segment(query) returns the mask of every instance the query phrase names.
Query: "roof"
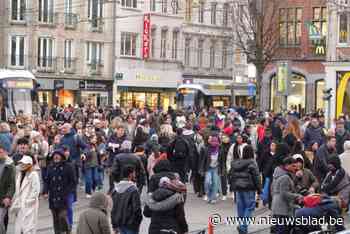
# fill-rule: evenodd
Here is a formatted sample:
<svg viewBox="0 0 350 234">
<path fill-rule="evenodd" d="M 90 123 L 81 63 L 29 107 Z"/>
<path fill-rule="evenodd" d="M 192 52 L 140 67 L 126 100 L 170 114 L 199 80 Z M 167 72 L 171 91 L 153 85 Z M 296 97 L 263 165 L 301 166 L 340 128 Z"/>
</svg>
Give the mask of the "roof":
<svg viewBox="0 0 350 234">
<path fill-rule="evenodd" d="M 13 78 L 26 78 L 35 80 L 36 79 L 34 75 L 30 72 L 26 70 L 14 70 L 4 69 L 0 69 L 0 79 Z"/>
</svg>

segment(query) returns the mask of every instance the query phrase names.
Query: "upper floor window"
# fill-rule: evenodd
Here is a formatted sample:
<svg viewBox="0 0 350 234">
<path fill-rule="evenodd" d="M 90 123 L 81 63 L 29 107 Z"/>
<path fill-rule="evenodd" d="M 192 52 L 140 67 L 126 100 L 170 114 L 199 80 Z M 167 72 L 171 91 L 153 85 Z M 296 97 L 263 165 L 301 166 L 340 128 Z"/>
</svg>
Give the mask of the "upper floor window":
<svg viewBox="0 0 350 234">
<path fill-rule="evenodd" d="M 71 69 L 73 64 L 73 40 L 67 39 L 64 43 L 64 68 L 67 69 Z"/>
<path fill-rule="evenodd" d="M 210 52 L 209 50 L 210 55 L 209 53 L 210 57 L 210 62 L 209 60 L 210 64 L 209 63 L 210 67 L 210 68 L 214 68 L 215 66 L 215 55 L 216 57 L 215 52 L 215 42 L 212 42 L 210 46 Z"/>
<path fill-rule="evenodd" d="M 229 4 L 227 3 L 226 2 L 223 6 L 223 19 L 222 23 L 223 21 L 223 25 L 225 28 L 228 24 L 229 10 Z"/>
<path fill-rule="evenodd" d="M 24 49 L 25 37 L 23 36 L 19 36 L 15 35 L 17 36 L 11 36 L 10 39 L 10 65 L 18 67 L 19 66 L 24 66 Z"/>
<path fill-rule="evenodd" d="M 204 21 L 204 11 L 205 11 L 204 7 L 204 3 L 202 0 L 199 4 L 198 11 L 198 21 L 199 23 L 203 23 Z"/>
<path fill-rule="evenodd" d="M 88 17 L 91 23 L 91 26 L 94 28 L 101 26 L 101 20 L 103 16 L 103 0 L 88 0 Z"/>
<path fill-rule="evenodd" d="M 179 6 L 179 2 L 178 1 L 180 0 L 172 0 L 171 3 L 172 10 L 172 14 L 178 14 Z"/>
<path fill-rule="evenodd" d="M 137 37 L 137 33 L 123 32 L 121 34 L 121 50 L 120 54 L 124 56 L 136 56 L 136 49 Z"/>
<path fill-rule="evenodd" d="M 137 8 L 137 0 L 122 0 L 121 2 L 123 7 L 133 8 Z"/>
<path fill-rule="evenodd" d="M 349 23 L 348 14 L 344 12 L 339 15 L 339 24 L 338 39 L 339 43 L 347 43 L 348 41 Z"/>
<path fill-rule="evenodd" d="M 168 5 L 168 0 L 161 0 L 161 5 L 162 13 L 167 13 L 167 7 L 168 9 L 167 3 Z"/>
<path fill-rule="evenodd" d="M 46 23 L 53 23 L 54 16 L 53 9 L 54 9 L 53 0 L 39 0 L 39 12 L 38 16 L 39 22 Z"/>
<path fill-rule="evenodd" d="M 300 45 L 301 40 L 302 18 L 302 9 L 300 8 L 282 8 L 280 9 L 279 10 L 279 33 L 280 45 L 286 46 L 291 45 Z"/>
<path fill-rule="evenodd" d="M 156 0 L 150 0 L 150 11 L 154 11 L 152 12 L 156 11 Z"/>
<path fill-rule="evenodd" d="M 44 68 L 48 68 L 53 67 L 54 61 L 53 55 L 54 53 L 54 40 L 51 38 L 44 37 L 40 37 L 38 40 L 38 67 Z"/>
<path fill-rule="evenodd" d="M 226 41 L 224 41 L 222 45 L 222 68 L 225 69 L 227 68 L 228 52 L 228 42 Z"/>
<path fill-rule="evenodd" d="M 154 59 L 156 56 L 156 51 L 155 53 L 156 49 L 156 28 L 152 28 L 151 31 L 151 55 Z"/>
<path fill-rule="evenodd" d="M 189 66 L 190 64 L 190 57 L 191 47 L 190 49 L 191 40 L 190 38 L 186 38 L 185 41 L 185 45 L 184 62 L 186 66 Z"/>
<path fill-rule="evenodd" d="M 167 29 L 163 29 L 161 32 L 161 46 L 160 57 L 162 58 L 166 58 L 167 56 L 166 51 L 167 53 L 167 37 L 168 31 Z"/>
<path fill-rule="evenodd" d="M 25 19 L 26 4 L 26 0 L 12 0 L 11 3 L 11 20 L 18 21 L 24 21 Z"/>
<path fill-rule="evenodd" d="M 87 42 L 86 49 L 87 49 L 86 54 L 86 58 L 89 65 L 91 65 L 91 67 L 94 71 L 96 69 L 98 65 L 102 65 L 103 47 L 103 43 L 99 42 Z"/>
<path fill-rule="evenodd" d="M 213 2 L 211 5 L 211 24 L 215 25 L 216 23 L 216 17 L 217 13 L 216 15 L 217 7 L 217 3 Z"/>
<path fill-rule="evenodd" d="M 185 20 L 188 22 L 190 22 L 192 18 L 192 1 L 186 1 L 185 14 Z"/>
<path fill-rule="evenodd" d="M 327 35 L 327 12 L 326 7 L 314 7 L 313 10 L 313 22 L 314 26 L 318 29 L 318 31 L 323 37 Z"/>
<path fill-rule="evenodd" d="M 172 40 L 172 59 L 177 59 L 178 57 L 178 46 L 179 36 L 179 32 L 177 31 L 173 31 Z"/>
<path fill-rule="evenodd" d="M 197 59 L 198 67 L 202 67 L 203 65 L 203 47 L 204 41 L 203 39 L 199 39 L 198 42 L 197 55 Z"/>
</svg>

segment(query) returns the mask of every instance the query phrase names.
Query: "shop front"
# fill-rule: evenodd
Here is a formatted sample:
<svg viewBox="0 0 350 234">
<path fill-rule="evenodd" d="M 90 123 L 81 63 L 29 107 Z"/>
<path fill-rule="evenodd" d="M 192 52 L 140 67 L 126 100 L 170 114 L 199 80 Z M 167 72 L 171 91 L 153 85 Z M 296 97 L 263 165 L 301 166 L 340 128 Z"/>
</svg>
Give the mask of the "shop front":
<svg viewBox="0 0 350 234">
<path fill-rule="evenodd" d="M 139 69 L 137 70 L 122 70 L 117 72 L 123 74 L 123 79 L 115 81 L 115 85 L 117 86 L 117 101 L 121 107 L 130 108 L 134 107 L 139 108 L 147 107 L 150 108 L 160 108 L 167 110 L 169 106 L 176 108 L 176 89 L 179 82 L 180 82 L 181 76 L 180 72 L 176 71 L 148 70 L 150 69 Z"/>
<path fill-rule="evenodd" d="M 112 81 L 90 80 L 85 80 L 83 81 L 79 81 L 80 97 L 81 104 L 82 103 L 84 103 L 95 106 L 106 106 L 110 104 L 111 102 L 113 83 Z"/>
</svg>

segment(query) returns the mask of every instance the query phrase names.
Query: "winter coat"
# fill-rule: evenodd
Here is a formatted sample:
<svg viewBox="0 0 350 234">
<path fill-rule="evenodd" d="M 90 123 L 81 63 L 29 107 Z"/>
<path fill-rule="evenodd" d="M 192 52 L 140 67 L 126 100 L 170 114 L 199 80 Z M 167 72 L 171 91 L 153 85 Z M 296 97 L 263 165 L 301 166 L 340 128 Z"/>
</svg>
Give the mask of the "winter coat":
<svg viewBox="0 0 350 234">
<path fill-rule="evenodd" d="M 150 178 L 148 185 L 148 192 L 151 193 L 158 189 L 160 180 L 163 177 L 167 177 L 171 179 L 175 179 L 175 175 L 171 170 L 171 166 L 168 160 L 163 160 L 161 161 L 160 161 L 155 165 L 153 169 L 154 173 Z"/>
<path fill-rule="evenodd" d="M 348 141 L 344 143 L 344 150 L 345 150 L 340 156 L 339 154 L 340 161 L 341 159 L 341 164 L 345 171 L 350 175 L 350 141 Z"/>
<path fill-rule="evenodd" d="M 177 170 L 182 170 L 187 171 L 188 169 L 188 162 L 189 162 L 188 158 L 192 158 L 192 149 L 190 148 L 190 144 L 189 144 L 184 136 L 176 136 L 175 140 L 171 143 L 170 150 L 169 160 L 173 168 Z"/>
<path fill-rule="evenodd" d="M 323 145 L 321 144 L 325 143 L 325 135 L 323 131 L 323 128 L 320 127 L 314 128 L 310 123 L 309 127 L 306 128 L 303 141 L 305 146 L 305 148 L 309 148 L 311 144 L 312 143 L 316 142 L 320 145 Z"/>
<path fill-rule="evenodd" d="M 112 134 L 107 141 L 106 145 L 106 149 L 109 154 L 108 161 L 107 163 L 109 167 L 112 167 L 114 160 L 115 157 L 120 153 L 121 153 L 121 148 L 120 150 L 122 144 L 126 139 L 127 138 L 126 135 L 125 135 L 121 137 L 117 137 L 117 135 L 116 134 Z"/>
<path fill-rule="evenodd" d="M 344 151 L 344 145 L 345 141 L 350 140 L 350 133 L 347 131 L 345 131 L 343 135 L 341 135 L 336 131 L 335 135 L 336 137 L 336 144 L 337 154 L 342 154 Z"/>
<path fill-rule="evenodd" d="M 68 203 L 67 202 L 67 198 L 70 193 L 74 193 L 76 189 L 77 183 L 77 179 L 75 174 L 75 170 L 73 166 L 69 161 L 64 161 L 57 163 L 53 163 L 48 169 L 47 176 L 45 179 L 47 186 L 48 191 L 43 191 L 49 194 L 49 209 L 62 209 L 67 208 Z"/>
<path fill-rule="evenodd" d="M 201 152 L 200 153 L 199 168 L 199 172 L 201 175 L 205 175 L 205 173 L 209 170 L 211 162 L 210 147 L 211 146 L 206 146 L 208 147 L 203 147 Z M 220 168 L 223 161 L 220 157 L 220 152 L 218 152 L 217 167 L 218 168 Z"/>
<path fill-rule="evenodd" d="M 129 165 L 134 167 L 136 171 L 137 183 L 139 185 L 143 185 L 145 184 L 146 176 L 146 172 L 142 162 L 140 158 L 134 154 L 132 153 L 120 153 L 115 157 L 112 168 L 112 175 L 115 182 L 119 182 L 122 178 L 121 174 L 124 167 L 128 165 Z"/>
<path fill-rule="evenodd" d="M 89 208 L 80 215 L 76 234 L 111 234 L 111 231 L 108 216 L 107 218 L 108 200 L 107 196 L 102 193 L 97 193 L 92 196 L 90 201 Z"/>
<path fill-rule="evenodd" d="M 14 214 L 16 217 L 14 226 L 15 228 L 14 234 L 19 234 L 23 233 L 30 234 L 35 234 L 36 232 L 38 220 L 39 203 L 40 187 L 40 181 L 39 174 L 35 171 L 31 171 L 26 173 L 21 185 L 22 172 L 19 172 L 16 179 L 16 191 L 13 198 L 11 207 L 10 212 Z"/>
<path fill-rule="evenodd" d="M 295 186 L 298 193 L 305 192 L 309 190 L 312 187 L 317 191 L 319 187 L 319 183 L 317 179 L 309 169 L 305 168 L 303 169 L 302 170 L 303 176 L 299 177 L 296 176 L 294 179 Z"/>
<path fill-rule="evenodd" d="M 7 157 L 4 163 L 5 163 L 2 175 L 0 175 L 0 201 L 2 201 L 4 200 L 2 199 L 8 198 L 12 199 L 13 195 L 14 197 L 16 182 L 16 171 L 15 167 L 11 158 Z M 2 202 L 0 202 L 0 207 L 4 207 L 3 206 Z"/>
<path fill-rule="evenodd" d="M 60 147 L 64 146 L 68 146 L 70 153 L 70 158 L 72 161 L 76 161 L 80 162 L 81 152 L 82 149 L 85 152 L 87 148 L 87 144 L 82 140 L 82 138 L 77 135 L 73 129 L 71 132 L 67 134 L 62 137 L 60 143 Z"/>
<path fill-rule="evenodd" d="M 231 168 L 229 172 L 229 179 L 230 187 L 234 191 L 257 191 L 259 195 L 261 192 L 261 181 L 258 167 L 255 161 L 251 159 L 239 159 L 232 161 Z"/>
<path fill-rule="evenodd" d="M 272 214 L 275 215 L 290 216 L 288 217 L 294 216 L 294 212 L 295 204 L 296 199 L 302 195 L 297 194 L 293 180 L 293 176 L 291 174 L 281 167 L 277 167 L 274 172 L 273 176 L 272 189 Z"/>
<path fill-rule="evenodd" d="M 350 180 L 349 173 L 348 175 L 342 167 L 335 172 L 336 173 L 328 172 L 321 186 L 321 191 L 331 196 L 338 196 L 347 204 L 349 204 L 350 188 Z"/>
<path fill-rule="evenodd" d="M 86 160 L 84 162 L 84 167 L 87 168 L 98 167 L 99 165 L 99 161 L 97 148 L 94 148 L 90 146 L 89 145 L 88 150 L 86 156 Z"/>
<path fill-rule="evenodd" d="M 226 176 L 228 174 L 227 167 L 227 156 L 230 146 L 230 144 L 223 143 L 220 145 L 219 154 L 219 168 L 218 172 L 220 176 Z"/>
<path fill-rule="evenodd" d="M 184 138 L 188 144 L 190 152 L 189 153 L 188 158 L 187 156 L 188 164 L 189 168 L 191 169 L 195 167 L 194 165 L 195 163 L 195 154 L 197 153 L 196 150 L 194 136 L 195 135 L 194 131 L 190 130 L 184 130 L 183 135 Z"/>
<path fill-rule="evenodd" d="M 226 165 L 228 171 L 230 170 L 231 164 L 232 161 L 235 160 L 234 154 L 234 150 L 235 144 L 234 145 L 233 143 L 229 149 L 227 156 Z M 242 144 L 238 146 L 238 155 L 240 159 L 242 158 L 243 150 L 246 145 L 247 145 L 246 143 L 242 143 Z"/>
<path fill-rule="evenodd" d="M 0 142 L 1 144 L 9 154 L 11 151 L 11 147 L 13 142 L 13 138 L 11 134 L 12 133 L 6 132 L 1 132 L 0 135 Z"/>
<path fill-rule="evenodd" d="M 274 163 L 275 163 L 274 160 L 275 154 L 273 154 L 270 152 L 265 152 L 261 158 L 259 168 L 261 170 L 263 177 L 264 178 L 268 178 L 272 179 L 273 174 L 275 166 Z"/>
<path fill-rule="evenodd" d="M 317 151 L 314 159 L 313 168 L 313 172 L 316 177 L 321 182 L 328 172 L 327 162 L 334 152 L 328 149 L 327 145 L 325 144 L 324 143 Z"/>
<path fill-rule="evenodd" d="M 121 227 L 125 227 L 138 233 L 139 229 L 142 219 L 142 213 L 140 197 L 138 190 L 136 186 L 133 182 L 127 181 L 121 181 L 116 185 L 115 190 L 112 194 L 113 204 L 111 215 L 112 226 L 114 230 Z"/>
<path fill-rule="evenodd" d="M 162 209 L 162 206 L 154 207 L 151 209 L 147 201 L 144 210 L 144 215 L 151 218 L 151 222 L 149 228 L 149 234 L 157 234 L 161 233 L 161 230 L 170 230 L 174 231 L 179 234 L 188 233 L 188 227 L 185 216 L 184 207 L 184 202 L 180 202 L 174 206 L 171 206 L 167 209 Z M 152 199 L 159 203 L 163 202 L 168 199 L 172 196 L 174 196 L 174 192 L 165 189 L 160 188 L 154 191 L 152 195 Z"/>
</svg>

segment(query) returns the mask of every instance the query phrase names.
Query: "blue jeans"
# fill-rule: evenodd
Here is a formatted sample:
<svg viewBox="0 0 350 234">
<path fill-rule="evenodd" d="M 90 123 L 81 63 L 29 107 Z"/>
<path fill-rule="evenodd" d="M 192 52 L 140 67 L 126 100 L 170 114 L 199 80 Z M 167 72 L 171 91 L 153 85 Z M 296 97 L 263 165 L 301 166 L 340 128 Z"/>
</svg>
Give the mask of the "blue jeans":
<svg viewBox="0 0 350 234">
<path fill-rule="evenodd" d="M 205 190 L 206 194 L 208 197 L 208 201 L 210 201 L 215 200 L 218 192 L 219 187 L 219 182 L 218 169 L 216 168 L 209 168 L 205 176 Z"/>
<path fill-rule="evenodd" d="M 67 198 L 67 214 L 68 222 L 70 226 L 70 230 L 72 229 L 73 223 L 73 204 L 75 200 L 75 195 L 74 193 L 70 193 Z"/>
<path fill-rule="evenodd" d="M 92 190 L 93 192 L 98 184 L 99 180 L 99 176 L 98 172 L 97 167 L 88 167 L 90 168 L 85 168 L 85 192 L 88 194 L 92 194 Z"/>
<path fill-rule="evenodd" d="M 125 227 L 120 227 L 119 230 L 120 234 L 138 234 L 138 232 L 136 232 Z"/>
<path fill-rule="evenodd" d="M 237 213 L 238 217 L 243 218 L 243 222 L 239 225 L 239 229 L 243 232 L 247 233 L 248 231 L 248 223 L 246 219 L 252 217 L 252 214 L 255 208 L 256 203 L 255 196 L 255 191 L 236 191 L 236 193 Z"/>
</svg>

